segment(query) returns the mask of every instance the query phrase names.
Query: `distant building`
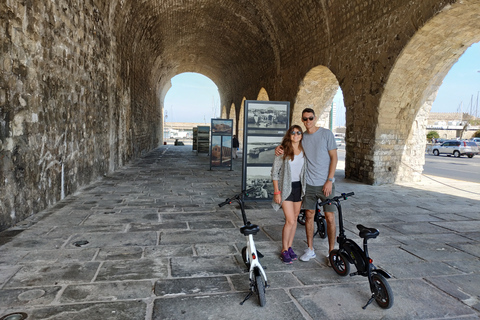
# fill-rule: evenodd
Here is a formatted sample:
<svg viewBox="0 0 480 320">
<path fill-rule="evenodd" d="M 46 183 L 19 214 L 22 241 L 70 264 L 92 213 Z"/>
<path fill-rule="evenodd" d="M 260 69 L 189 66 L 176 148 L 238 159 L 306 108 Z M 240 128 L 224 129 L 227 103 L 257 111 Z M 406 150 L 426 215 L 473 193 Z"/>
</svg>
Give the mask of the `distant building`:
<svg viewBox="0 0 480 320">
<path fill-rule="evenodd" d="M 191 123 L 171 122 L 164 122 L 164 139 L 191 139 L 193 136 L 193 128 L 200 126 L 210 126 L 210 124 L 198 123 Z"/>
<path fill-rule="evenodd" d="M 473 116 L 467 113 L 438 113 L 430 112 L 427 122 L 427 132 L 432 131 L 437 131 L 442 139 L 455 139 L 459 138 L 466 139 L 470 139 L 477 130 L 480 130 L 480 119 Z"/>
</svg>

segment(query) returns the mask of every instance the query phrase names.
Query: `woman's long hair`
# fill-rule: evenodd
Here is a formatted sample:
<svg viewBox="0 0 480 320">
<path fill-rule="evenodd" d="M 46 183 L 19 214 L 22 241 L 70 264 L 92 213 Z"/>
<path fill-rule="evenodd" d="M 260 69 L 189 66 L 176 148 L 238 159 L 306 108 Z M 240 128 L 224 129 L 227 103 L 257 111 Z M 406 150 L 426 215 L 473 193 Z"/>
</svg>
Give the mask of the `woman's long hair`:
<svg viewBox="0 0 480 320">
<path fill-rule="evenodd" d="M 301 132 L 303 132 L 302 128 L 298 125 L 292 125 L 287 131 L 282 140 L 281 146 L 282 145 L 284 151 L 283 158 L 293 160 L 295 155 L 294 154 L 294 149 L 292 145 L 291 134 L 291 132 L 295 129 L 296 129 Z M 302 138 L 299 143 L 299 149 L 303 151 L 302 143 L 301 142 L 303 138 L 303 133 L 301 138 Z"/>
</svg>

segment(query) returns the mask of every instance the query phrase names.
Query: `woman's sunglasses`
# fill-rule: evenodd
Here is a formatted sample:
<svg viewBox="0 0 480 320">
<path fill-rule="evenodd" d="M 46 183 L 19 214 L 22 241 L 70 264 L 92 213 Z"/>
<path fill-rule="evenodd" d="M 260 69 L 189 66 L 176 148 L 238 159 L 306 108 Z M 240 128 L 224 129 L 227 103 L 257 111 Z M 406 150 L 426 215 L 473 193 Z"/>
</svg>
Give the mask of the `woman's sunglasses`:
<svg viewBox="0 0 480 320">
<path fill-rule="evenodd" d="M 293 135 L 297 134 L 298 135 L 302 135 L 302 132 L 300 131 L 291 131 L 290 134 Z"/>
<path fill-rule="evenodd" d="M 307 121 L 308 120 L 313 121 L 314 119 L 314 117 L 313 116 L 309 117 L 308 118 L 306 117 L 301 118 L 304 120 L 302 121 Z"/>
</svg>

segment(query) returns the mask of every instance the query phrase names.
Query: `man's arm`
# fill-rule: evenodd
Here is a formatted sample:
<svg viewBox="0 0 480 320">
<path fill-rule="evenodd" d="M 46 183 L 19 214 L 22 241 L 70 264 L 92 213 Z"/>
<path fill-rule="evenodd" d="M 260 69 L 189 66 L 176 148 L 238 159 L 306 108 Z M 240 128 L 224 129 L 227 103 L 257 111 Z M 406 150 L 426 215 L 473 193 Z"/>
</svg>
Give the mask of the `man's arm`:
<svg viewBox="0 0 480 320">
<path fill-rule="evenodd" d="M 329 180 L 328 179 L 334 178 L 336 168 L 338 161 L 337 149 L 333 149 L 328 151 L 330 158 L 330 163 L 328 176 L 326 183 L 324 184 L 323 191 L 326 197 L 328 197 L 331 195 L 332 191 L 333 182 Z"/>
</svg>

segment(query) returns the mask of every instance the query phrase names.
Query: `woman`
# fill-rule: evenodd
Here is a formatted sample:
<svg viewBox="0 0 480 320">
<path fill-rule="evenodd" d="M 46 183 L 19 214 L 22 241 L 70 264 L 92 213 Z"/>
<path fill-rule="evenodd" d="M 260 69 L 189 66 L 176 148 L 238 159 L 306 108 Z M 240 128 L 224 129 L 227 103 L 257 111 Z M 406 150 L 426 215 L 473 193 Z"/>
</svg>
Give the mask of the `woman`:
<svg viewBox="0 0 480 320">
<path fill-rule="evenodd" d="M 305 173 L 305 163 L 301 141 L 303 136 L 301 127 L 297 125 L 292 125 L 284 136 L 281 144 L 284 150 L 283 155 L 276 156 L 273 164 L 271 173 L 274 189 L 274 196 L 272 204 L 273 208 L 277 210 L 282 207 L 286 219 L 282 234 L 282 249 L 281 258 L 284 263 L 291 264 L 292 260 L 296 260 L 297 256 L 292 249 L 292 245 L 296 230 L 298 216 L 300 212 L 302 202 L 302 198 L 305 193 L 305 185 L 304 181 Z"/>
</svg>

